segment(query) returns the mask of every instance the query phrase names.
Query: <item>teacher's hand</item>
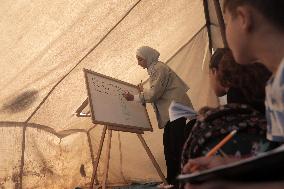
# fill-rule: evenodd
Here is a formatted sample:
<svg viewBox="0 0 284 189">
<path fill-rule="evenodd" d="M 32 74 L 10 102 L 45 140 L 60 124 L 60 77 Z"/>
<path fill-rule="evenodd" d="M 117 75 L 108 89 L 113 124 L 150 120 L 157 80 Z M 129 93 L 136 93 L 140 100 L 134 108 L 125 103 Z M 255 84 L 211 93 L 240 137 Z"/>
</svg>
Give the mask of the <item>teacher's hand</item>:
<svg viewBox="0 0 284 189">
<path fill-rule="evenodd" d="M 139 92 L 143 92 L 144 89 L 142 83 L 141 83 L 137 85 Z"/>
<path fill-rule="evenodd" d="M 134 99 L 134 97 L 131 93 L 127 92 L 128 93 L 124 93 L 122 94 L 124 98 L 128 101 L 133 101 Z"/>
</svg>

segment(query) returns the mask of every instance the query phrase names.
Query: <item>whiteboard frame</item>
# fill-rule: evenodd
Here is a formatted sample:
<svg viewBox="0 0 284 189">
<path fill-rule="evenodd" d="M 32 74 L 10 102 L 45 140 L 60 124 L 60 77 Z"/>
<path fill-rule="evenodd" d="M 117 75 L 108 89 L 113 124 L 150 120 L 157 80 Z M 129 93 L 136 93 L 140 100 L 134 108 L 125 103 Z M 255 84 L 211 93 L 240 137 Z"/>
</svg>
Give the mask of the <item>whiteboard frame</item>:
<svg viewBox="0 0 284 189">
<path fill-rule="evenodd" d="M 147 119 L 149 123 L 150 127 L 150 128 L 141 127 L 128 125 L 114 123 L 101 121 L 96 120 L 95 113 L 92 105 L 93 100 L 91 94 L 88 80 L 87 73 L 92 74 L 96 76 L 111 80 L 119 83 L 125 85 L 132 87 L 138 90 L 139 92 L 139 88 L 135 85 L 116 79 L 99 73 L 93 71 L 88 69 L 83 69 L 84 73 L 85 81 L 87 89 L 89 104 L 91 112 L 91 114 L 92 122 L 95 124 L 100 124 L 110 126 L 111 129 L 114 130 L 122 131 L 126 132 L 143 133 L 143 131 L 149 131 L 153 132 L 152 124 L 151 123 L 146 107 L 143 108 Z"/>
</svg>

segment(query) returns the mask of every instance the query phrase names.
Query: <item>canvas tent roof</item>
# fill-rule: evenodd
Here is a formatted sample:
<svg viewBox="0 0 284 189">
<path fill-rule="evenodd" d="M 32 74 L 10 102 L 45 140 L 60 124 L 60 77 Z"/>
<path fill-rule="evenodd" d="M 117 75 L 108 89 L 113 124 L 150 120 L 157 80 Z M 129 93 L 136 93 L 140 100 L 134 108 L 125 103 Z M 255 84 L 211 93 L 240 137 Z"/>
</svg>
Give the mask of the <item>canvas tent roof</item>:
<svg viewBox="0 0 284 189">
<path fill-rule="evenodd" d="M 59 0 L 47 1 L 43 0 L 31 1 L 26 0 L 16 1 L 9 0 L 1 2 L 0 13 L 0 61 L 1 67 L 0 92 L 0 150 L 1 154 L 0 163 L 0 186 L 7 188 L 71 188 L 77 186 L 86 186 L 90 184 L 93 173 L 93 162 L 99 142 L 103 126 L 91 124 L 91 118 L 79 118 L 74 113 L 87 96 L 82 68 L 86 68 L 121 80 L 135 84 L 147 79 L 147 73 L 138 66 L 135 59 L 135 53 L 137 48 L 142 45 L 152 46 L 160 51 L 161 55 L 160 59 L 170 65 L 190 87 L 189 95 L 196 109 L 206 105 L 216 105 L 217 101 L 209 87 L 208 74 L 208 64 L 211 49 L 222 46 L 222 40 L 213 1 L 189 0 L 155 0 L 151 1 L 143 0 Z M 136 135 L 123 132 L 113 132 L 108 183 L 113 184 L 125 183 L 135 181 L 156 181 L 160 180 L 154 168 L 143 149 Z M 162 143 L 162 130 L 158 130 L 153 111 L 149 105 L 148 109 L 151 121 L 154 127 L 154 132 L 146 132 L 144 136 L 146 141 L 164 172 L 165 168 Z M 98 168 L 98 179 L 101 180 L 103 172 L 104 153 Z"/>
</svg>

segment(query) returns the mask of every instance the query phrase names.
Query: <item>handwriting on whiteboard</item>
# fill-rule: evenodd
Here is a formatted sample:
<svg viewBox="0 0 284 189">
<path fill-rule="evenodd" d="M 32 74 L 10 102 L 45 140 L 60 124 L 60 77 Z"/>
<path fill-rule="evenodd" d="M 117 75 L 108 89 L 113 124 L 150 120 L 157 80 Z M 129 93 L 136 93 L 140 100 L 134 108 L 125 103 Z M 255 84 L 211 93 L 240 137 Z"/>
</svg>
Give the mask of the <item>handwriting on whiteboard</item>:
<svg viewBox="0 0 284 189">
<path fill-rule="evenodd" d="M 122 111 L 122 112 L 125 116 L 126 121 L 127 120 L 131 119 L 131 115 L 128 108 L 127 107 L 127 102 L 125 98 L 124 98 L 122 94 L 127 92 L 127 91 L 123 89 L 119 86 L 112 83 L 105 82 L 101 80 L 96 80 L 96 78 L 94 77 L 92 77 L 92 83 L 94 87 L 94 90 L 105 95 L 117 96 L 121 105 Z"/>
</svg>

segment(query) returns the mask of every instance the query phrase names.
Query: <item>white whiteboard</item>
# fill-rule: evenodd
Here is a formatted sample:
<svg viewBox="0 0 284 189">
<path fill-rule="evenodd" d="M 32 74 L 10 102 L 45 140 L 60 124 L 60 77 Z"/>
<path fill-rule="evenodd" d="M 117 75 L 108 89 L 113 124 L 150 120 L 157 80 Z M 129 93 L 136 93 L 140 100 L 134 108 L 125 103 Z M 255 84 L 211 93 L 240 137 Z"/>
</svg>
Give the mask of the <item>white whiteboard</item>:
<svg viewBox="0 0 284 189">
<path fill-rule="evenodd" d="M 122 130 L 129 129 L 132 131 L 136 129 L 146 131 L 152 131 L 152 127 L 145 106 L 138 102 L 132 101 L 128 101 L 121 95 L 125 92 L 129 92 L 133 94 L 138 94 L 138 88 L 134 85 L 94 72 L 86 69 L 84 70 L 85 77 L 89 100 L 92 115 L 92 119 L 93 123 L 98 123 L 115 127 Z"/>
</svg>

